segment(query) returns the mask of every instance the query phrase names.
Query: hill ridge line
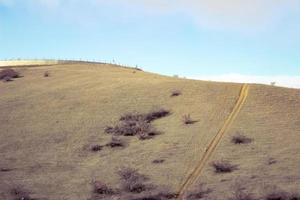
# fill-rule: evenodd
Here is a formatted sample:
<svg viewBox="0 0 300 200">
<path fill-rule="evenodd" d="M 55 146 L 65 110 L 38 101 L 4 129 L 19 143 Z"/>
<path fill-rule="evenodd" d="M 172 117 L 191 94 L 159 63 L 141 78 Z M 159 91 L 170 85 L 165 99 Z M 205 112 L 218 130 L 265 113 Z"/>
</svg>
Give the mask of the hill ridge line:
<svg viewBox="0 0 300 200">
<path fill-rule="evenodd" d="M 230 127 L 240 112 L 247 98 L 249 91 L 250 86 L 248 84 L 244 84 L 241 89 L 238 100 L 237 101 L 232 111 L 226 120 L 224 124 L 213 139 L 209 144 L 204 154 L 199 162 L 193 171 L 188 177 L 182 185 L 179 190 L 177 200 L 184 200 L 184 196 L 186 193 L 189 187 L 193 185 L 200 175 L 205 165 L 209 159 L 212 155 L 217 146 L 220 142 L 222 138 L 228 131 Z"/>
</svg>

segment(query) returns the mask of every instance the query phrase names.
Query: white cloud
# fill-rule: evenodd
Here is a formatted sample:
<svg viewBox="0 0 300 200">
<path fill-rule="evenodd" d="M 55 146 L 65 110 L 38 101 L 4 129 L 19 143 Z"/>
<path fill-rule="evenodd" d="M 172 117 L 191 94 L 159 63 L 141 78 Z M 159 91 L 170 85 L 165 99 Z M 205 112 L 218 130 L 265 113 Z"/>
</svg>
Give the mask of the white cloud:
<svg viewBox="0 0 300 200">
<path fill-rule="evenodd" d="M 300 76 L 286 76 L 282 75 L 274 76 L 257 76 L 251 75 L 231 74 L 223 74 L 225 75 L 205 76 L 193 76 L 188 78 L 190 78 L 198 80 L 204 80 L 213 81 L 224 82 L 245 83 L 257 83 L 270 85 L 271 82 L 275 82 L 277 86 L 287 87 L 292 88 L 300 88 Z"/>
</svg>

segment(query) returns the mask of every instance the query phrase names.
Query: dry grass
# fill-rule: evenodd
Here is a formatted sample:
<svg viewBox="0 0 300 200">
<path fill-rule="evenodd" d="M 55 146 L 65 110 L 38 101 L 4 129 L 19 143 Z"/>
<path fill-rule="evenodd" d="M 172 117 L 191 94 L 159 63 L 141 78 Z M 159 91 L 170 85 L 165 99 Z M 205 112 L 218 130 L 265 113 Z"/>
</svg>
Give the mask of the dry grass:
<svg viewBox="0 0 300 200">
<path fill-rule="evenodd" d="M 34 198 L 87 200 L 91 195 L 90 179 L 94 177 L 112 187 L 121 184 L 115 170 L 124 165 L 141 171 L 151 177 L 151 183 L 165 186 L 176 192 L 186 179 L 190 170 L 194 168 L 203 156 L 203 151 L 222 126 L 236 102 L 241 84 L 220 83 L 177 79 L 144 72 L 132 73 L 132 69 L 119 68 L 108 65 L 71 64 L 53 66 L 18 68 L 25 78 L 9 84 L 0 84 L 0 145 L 1 167 L 16 169 L 11 172 L 0 172 L 0 199 L 10 199 L 10 188 L 14 188 L 16 184 L 26 184 L 27 189 L 34 192 Z M 257 85 L 251 85 L 248 97 L 243 108 L 232 125 L 229 132 L 235 133 L 242 130 L 256 142 L 250 145 L 244 145 L 242 149 L 235 145 L 230 145 L 232 135 L 225 134 L 209 161 L 226 159 L 239 165 L 239 170 L 218 176 L 213 173 L 210 165 L 206 165 L 199 180 L 206 183 L 215 191 L 208 195 L 212 199 L 228 199 L 232 190 L 228 189 L 236 176 L 256 176 L 247 182 L 247 190 L 255 192 L 261 188 L 260 183 L 283 185 L 286 190 L 292 188 L 299 189 L 300 160 L 298 143 L 300 130 L 299 123 L 300 91 L 295 90 Z M 119 123 L 118 117 L 130 111 L 137 111 L 143 115 L 154 107 L 160 107 L 172 110 L 172 115 L 149 123 L 157 130 L 163 133 L 151 140 L 141 141 L 134 137 L 130 138 L 119 137 L 131 143 L 124 148 L 112 149 L 106 145 L 114 134 L 110 135 L 103 133 L 103 128 L 115 120 Z M 181 118 L 186 112 L 201 122 L 187 127 L 182 124 Z M 87 144 L 97 144 L 103 140 L 104 150 L 96 154 L 90 153 Z M 175 88 L 180 88 L 185 94 L 177 98 L 170 98 L 170 92 Z M 46 70 L 51 72 L 51 78 L 45 82 L 41 78 Z M 271 167 L 267 163 L 269 156 L 275 157 L 278 162 Z M 152 164 L 153 159 L 167 159 L 163 164 Z M 127 193 L 137 197 L 134 193 Z M 227 180 L 221 183 L 221 179 Z M 146 195 L 146 192 L 138 195 Z"/>
</svg>

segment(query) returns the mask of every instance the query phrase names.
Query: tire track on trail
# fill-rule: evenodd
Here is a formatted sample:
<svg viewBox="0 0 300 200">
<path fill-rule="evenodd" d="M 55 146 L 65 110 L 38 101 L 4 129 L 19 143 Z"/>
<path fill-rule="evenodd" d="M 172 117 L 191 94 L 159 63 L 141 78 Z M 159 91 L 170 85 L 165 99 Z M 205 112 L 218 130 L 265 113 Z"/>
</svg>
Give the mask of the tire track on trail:
<svg viewBox="0 0 300 200">
<path fill-rule="evenodd" d="M 228 131 L 230 127 L 231 126 L 238 115 L 246 100 L 248 95 L 249 90 L 249 86 L 248 84 L 244 84 L 241 89 L 238 100 L 237 101 L 232 111 L 226 120 L 224 124 L 210 143 L 209 143 L 203 156 L 193 171 L 188 177 L 186 181 L 182 184 L 179 190 L 177 199 L 180 200 L 184 200 L 185 195 L 190 186 L 192 186 L 199 177 L 205 165 L 213 153 L 217 146 L 220 142 L 222 138 Z"/>
</svg>

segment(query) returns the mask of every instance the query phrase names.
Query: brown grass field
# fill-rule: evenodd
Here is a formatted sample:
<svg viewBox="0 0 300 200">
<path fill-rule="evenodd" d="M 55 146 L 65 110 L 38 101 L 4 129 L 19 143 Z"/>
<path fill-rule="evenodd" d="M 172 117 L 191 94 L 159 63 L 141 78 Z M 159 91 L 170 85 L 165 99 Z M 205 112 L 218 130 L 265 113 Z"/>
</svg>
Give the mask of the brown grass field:
<svg viewBox="0 0 300 200">
<path fill-rule="evenodd" d="M 183 199 L 194 200 L 198 199 L 219 200 L 296 200 L 300 198 L 300 90 L 253 84 L 249 85 L 200 81 L 168 77 L 113 65 L 103 64 L 80 64 L 61 64 L 50 66 L 20 67 L 16 68 L 21 77 L 8 82 L 0 82 L 0 199 L 7 200 L 149 200 Z M 149 121 L 144 117 L 162 109 L 168 110 L 171 114 Z M 145 131 L 156 134 L 146 140 L 139 137 Z M 134 126 L 137 135 L 127 136 L 118 133 L 127 133 Z M 131 112 L 131 119 L 120 121 L 120 117 Z M 107 127 L 112 127 L 116 133 L 107 133 Z M 243 97 L 242 87 L 248 87 L 247 93 Z"/>
</svg>

